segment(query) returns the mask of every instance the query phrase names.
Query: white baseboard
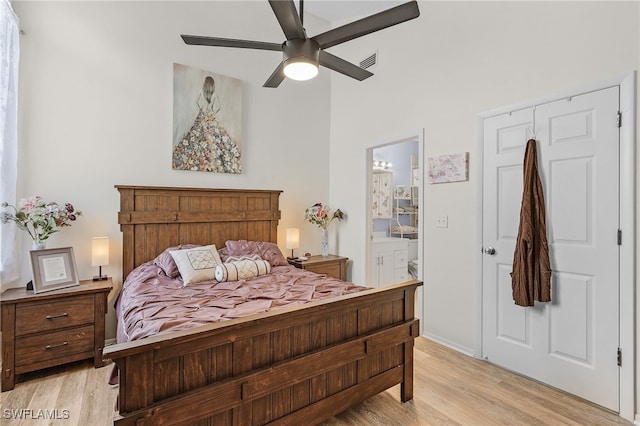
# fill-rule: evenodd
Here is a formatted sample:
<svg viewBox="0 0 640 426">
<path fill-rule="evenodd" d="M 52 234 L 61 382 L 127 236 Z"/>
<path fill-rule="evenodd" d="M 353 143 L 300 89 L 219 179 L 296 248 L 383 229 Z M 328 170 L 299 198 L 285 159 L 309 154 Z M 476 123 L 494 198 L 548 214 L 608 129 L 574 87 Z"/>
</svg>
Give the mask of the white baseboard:
<svg viewBox="0 0 640 426">
<path fill-rule="evenodd" d="M 636 414 L 635 417 L 634 425 L 640 426 L 640 414 Z"/>
<path fill-rule="evenodd" d="M 423 332 L 422 336 L 428 339 L 462 353 L 469 356 L 473 357 L 473 353 L 474 353 L 473 349 L 463 346 L 440 337 L 427 332 Z"/>
</svg>

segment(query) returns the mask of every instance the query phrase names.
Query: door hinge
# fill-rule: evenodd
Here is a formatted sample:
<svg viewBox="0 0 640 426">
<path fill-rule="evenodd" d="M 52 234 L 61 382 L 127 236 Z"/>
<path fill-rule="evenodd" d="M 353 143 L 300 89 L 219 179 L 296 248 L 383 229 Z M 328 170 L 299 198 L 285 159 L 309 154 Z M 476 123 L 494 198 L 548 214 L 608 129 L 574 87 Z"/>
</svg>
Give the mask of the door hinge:
<svg viewBox="0 0 640 426">
<path fill-rule="evenodd" d="M 622 233 L 621 229 L 618 229 L 617 232 L 617 244 L 620 245 L 622 244 Z"/>
<path fill-rule="evenodd" d="M 622 353 L 620 348 L 618 348 L 617 351 L 617 364 L 618 366 L 622 366 Z"/>
<path fill-rule="evenodd" d="M 618 111 L 617 114 L 616 124 L 618 128 L 620 128 L 622 123 L 622 115 L 621 111 Z"/>
</svg>

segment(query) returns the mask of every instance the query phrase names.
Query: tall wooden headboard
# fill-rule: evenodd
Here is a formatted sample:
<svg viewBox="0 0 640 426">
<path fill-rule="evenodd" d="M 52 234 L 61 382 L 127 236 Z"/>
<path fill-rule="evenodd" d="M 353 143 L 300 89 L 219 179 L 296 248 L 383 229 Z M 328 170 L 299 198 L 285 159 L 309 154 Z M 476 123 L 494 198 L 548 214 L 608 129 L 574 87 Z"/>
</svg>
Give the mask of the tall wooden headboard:
<svg viewBox="0 0 640 426">
<path fill-rule="evenodd" d="M 168 247 L 183 244 L 214 244 L 219 248 L 223 247 L 227 240 L 238 240 L 267 241 L 277 243 L 277 227 L 281 214 L 279 208 L 279 196 L 282 191 L 272 190 L 220 189 L 138 186 L 116 185 L 117 189 L 120 193 L 120 209 L 118 219 L 123 235 L 123 280 L 137 266 L 154 258 Z"/>
</svg>

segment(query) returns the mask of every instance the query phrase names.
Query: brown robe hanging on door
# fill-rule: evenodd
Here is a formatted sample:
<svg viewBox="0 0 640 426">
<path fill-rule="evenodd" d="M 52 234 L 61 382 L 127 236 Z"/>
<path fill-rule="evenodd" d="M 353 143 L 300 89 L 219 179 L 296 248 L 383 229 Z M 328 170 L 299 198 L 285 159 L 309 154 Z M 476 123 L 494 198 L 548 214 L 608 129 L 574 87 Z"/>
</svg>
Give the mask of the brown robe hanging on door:
<svg viewBox="0 0 640 426">
<path fill-rule="evenodd" d="M 551 277 L 551 272 L 548 245 L 546 234 L 545 205 L 543 190 L 538 171 L 536 141 L 531 138 L 527 143 L 524 160 L 523 171 L 523 193 L 518 234 L 516 242 L 513 264 L 512 281 L 512 288 L 513 298 L 516 304 L 522 306 L 534 306 L 534 301 L 547 302 L 551 301 L 550 283 Z"/>
</svg>

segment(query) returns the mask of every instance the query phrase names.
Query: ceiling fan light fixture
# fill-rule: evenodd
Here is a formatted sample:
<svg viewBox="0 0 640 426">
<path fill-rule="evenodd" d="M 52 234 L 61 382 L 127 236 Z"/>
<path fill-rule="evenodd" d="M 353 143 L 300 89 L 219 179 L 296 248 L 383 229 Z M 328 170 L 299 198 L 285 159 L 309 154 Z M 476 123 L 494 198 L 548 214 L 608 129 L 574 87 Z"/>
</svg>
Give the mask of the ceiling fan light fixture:
<svg viewBox="0 0 640 426">
<path fill-rule="evenodd" d="M 308 80 L 314 78 L 318 73 L 318 64 L 311 61 L 306 58 L 289 58 L 285 63 L 284 70 L 284 74 L 289 78 L 300 81 Z"/>
<path fill-rule="evenodd" d="M 287 40 L 283 45 L 283 63 L 284 67 L 283 71 L 286 77 L 299 81 L 312 79 L 318 74 L 319 62 L 319 47 L 313 40 L 309 39 L 304 40 L 300 39 Z"/>
</svg>

